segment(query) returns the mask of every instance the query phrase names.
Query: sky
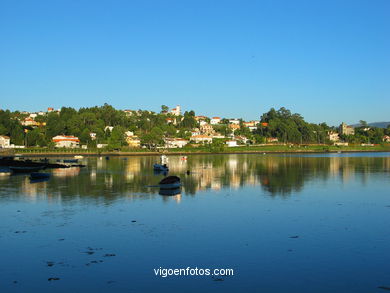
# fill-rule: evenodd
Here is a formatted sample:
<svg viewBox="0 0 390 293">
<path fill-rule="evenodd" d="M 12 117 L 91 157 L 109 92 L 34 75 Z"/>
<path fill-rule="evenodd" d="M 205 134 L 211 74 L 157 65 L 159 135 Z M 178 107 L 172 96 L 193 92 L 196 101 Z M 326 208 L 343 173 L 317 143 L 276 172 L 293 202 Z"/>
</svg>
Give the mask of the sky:
<svg viewBox="0 0 390 293">
<path fill-rule="evenodd" d="M 241 117 L 247 120 L 256 119 L 271 108 L 286 107 L 294 113 L 299 113 L 309 122 L 336 125 L 344 121 L 351 124 L 363 120 L 370 122 L 390 120 L 390 1 L 386 0 L 268 0 L 249 1 L 177 0 L 118 0 L 104 1 L 68 0 L 30 1 L 0 0 L 0 109 L 36 111 L 53 107 L 70 106 L 76 108 L 93 106 L 108 103 L 119 109 L 144 109 L 159 111 L 162 105 L 173 107 L 178 104 L 185 110 L 194 110 L 197 115 L 232 117 Z"/>
</svg>

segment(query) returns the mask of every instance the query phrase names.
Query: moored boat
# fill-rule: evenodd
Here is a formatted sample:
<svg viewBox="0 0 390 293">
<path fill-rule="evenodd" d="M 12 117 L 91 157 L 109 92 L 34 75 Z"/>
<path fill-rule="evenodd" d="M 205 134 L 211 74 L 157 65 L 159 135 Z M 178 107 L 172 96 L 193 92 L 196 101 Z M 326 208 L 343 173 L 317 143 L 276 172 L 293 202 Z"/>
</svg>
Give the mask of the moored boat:
<svg viewBox="0 0 390 293">
<path fill-rule="evenodd" d="M 165 164 L 161 165 L 163 164 L 154 164 L 153 167 L 155 171 L 169 171 L 169 169 L 167 165 Z"/>
<path fill-rule="evenodd" d="M 63 162 L 66 163 L 78 163 L 78 159 L 64 159 Z"/>
<path fill-rule="evenodd" d="M 160 181 L 159 184 L 160 189 L 175 189 L 180 188 L 181 184 L 181 181 L 179 177 L 175 176 L 168 176 Z"/>
</svg>

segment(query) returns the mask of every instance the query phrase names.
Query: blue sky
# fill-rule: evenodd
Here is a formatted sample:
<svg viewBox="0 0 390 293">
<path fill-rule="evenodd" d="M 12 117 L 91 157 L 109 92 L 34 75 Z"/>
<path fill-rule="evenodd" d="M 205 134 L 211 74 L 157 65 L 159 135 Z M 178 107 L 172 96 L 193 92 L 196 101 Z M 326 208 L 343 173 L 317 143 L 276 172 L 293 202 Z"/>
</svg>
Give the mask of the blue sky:
<svg viewBox="0 0 390 293">
<path fill-rule="evenodd" d="M 186 111 L 192 109 L 202 115 L 255 119 L 272 107 L 278 108 L 283 106 L 301 114 L 309 121 L 317 123 L 324 121 L 332 125 L 342 122 L 354 123 L 361 119 L 369 121 L 390 121 L 390 0 L 353 1 L 345 0 L 304 1 L 296 0 L 244 1 L 181 0 L 175 1 L 96 1 L 70 0 L 28 1 L 0 0 L 0 109 L 37 111 L 52 106 L 56 108 L 63 106 L 78 107 L 100 105 L 106 102 L 120 109 L 150 109 L 158 112 L 162 103 L 172 107 L 179 103 Z"/>
</svg>

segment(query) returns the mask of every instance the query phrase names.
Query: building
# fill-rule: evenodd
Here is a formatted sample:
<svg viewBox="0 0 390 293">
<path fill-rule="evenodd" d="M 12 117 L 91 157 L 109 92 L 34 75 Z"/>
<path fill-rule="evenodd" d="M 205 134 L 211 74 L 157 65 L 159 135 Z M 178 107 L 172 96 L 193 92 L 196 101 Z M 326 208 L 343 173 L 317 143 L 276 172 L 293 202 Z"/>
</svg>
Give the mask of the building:
<svg viewBox="0 0 390 293">
<path fill-rule="evenodd" d="M 168 148 L 181 148 L 183 147 L 189 143 L 189 141 L 181 138 L 166 138 L 165 140 L 164 138 L 165 144 L 165 146 Z"/>
<path fill-rule="evenodd" d="M 230 147 L 237 147 L 238 145 L 236 140 L 229 140 L 227 141 L 226 142 L 227 146 Z"/>
<path fill-rule="evenodd" d="M 0 148 L 9 148 L 10 146 L 10 137 L 6 136 L 0 136 Z"/>
<path fill-rule="evenodd" d="M 54 137 L 53 136 L 52 140 L 55 144 L 55 147 L 62 148 L 78 148 L 79 146 L 80 141 L 78 137 L 72 136 L 60 135 L 58 135 Z"/>
<path fill-rule="evenodd" d="M 390 136 L 388 135 L 383 136 L 383 140 L 382 138 L 383 142 L 390 142 Z"/>
<path fill-rule="evenodd" d="M 229 124 L 229 128 L 234 132 L 235 130 L 240 129 L 240 125 L 238 124 Z"/>
<path fill-rule="evenodd" d="M 89 133 L 91 140 L 96 140 L 96 133 L 92 132 L 90 132 L 90 135 Z"/>
<path fill-rule="evenodd" d="M 212 125 L 206 123 L 206 124 L 201 125 L 200 128 L 202 134 L 204 134 L 209 135 L 214 133 L 214 130 Z"/>
<path fill-rule="evenodd" d="M 339 135 L 339 133 L 331 131 L 328 132 L 328 137 L 330 141 L 335 142 L 340 140 Z"/>
<path fill-rule="evenodd" d="M 172 114 L 176 116 L 180 116 L 181 114 L 181 109 L 180 105 L 177 105 L 175 108 L 171 109 L 170 113 L 171 111 L 171 115 Z"/>
<path fill-rule="evenodd" d="M 54 111 L 54 108 L 50 107 L 48 107 L 47 110 L 48 113 L 50 113 Z"/>
<path fill-rule="evenodd" d="M 238 119 L 229 119 L 229 123 L 232 124 L 240 125 L 238 124 L 240 124 L 240 120 Z"/>
<path fill-rule="evenodd" d="M 191 140 L 195 141 L 195 143 L 211 143 L 213 138 L 211 136 L 205 135 L 196 135 L 191 137 Z"/>
<path fill-rule="evenodd" d="M 194 117 L 197 122 L 202 121 L 206 121 L 208 117 L 204 116 L 196 116 Z"/>
<path fill-rule="evenodd" d="M 242 142 L 244 144 L 248 144 L 246 143 L 250 140 L 246 137 L 244 136 L 235 136 L 235 139 L 238 141 Z"/>
<path fill-rule="evenodd" d="M 33 119 L 29 117 L 25 118 L 21 123 L 21 125 L 26 126 L 39 126 L 39 123 L 37 122 Z"/>
<path fill-rule="evenodd" d="M 339 129 L 339 133 L 342 135 L 354 135 L 355 132 L 353 127 L 348 125 L 347 124 L 343 122 L 340 126 Z"/>
<path fill-rule="evenodd" d="M 210 124 L 213 125 L 219 124 L 221 122 L 221 118 L 219 117 L 212 117 L 210 121 Z"/>
</svg>

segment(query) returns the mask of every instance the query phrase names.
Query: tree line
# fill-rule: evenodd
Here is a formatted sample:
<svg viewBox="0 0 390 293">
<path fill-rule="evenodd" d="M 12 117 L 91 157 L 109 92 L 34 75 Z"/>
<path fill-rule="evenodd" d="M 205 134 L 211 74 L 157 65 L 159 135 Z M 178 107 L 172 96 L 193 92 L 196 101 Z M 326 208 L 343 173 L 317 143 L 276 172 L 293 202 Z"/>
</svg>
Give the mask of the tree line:
<svg viewBox="0 0 390 293">
<path fill-rule="evenodd" d="M 0 110 L 0 135 L 6 135 L 10 137 L 13 144 L 31 146 L 53 146 L 52 138 L 57 135 L 73 135 L 79 137 L 81 143 L 93 148 L 98 144 L 107 144 L 111 147 L 120 147 L 126 145 L 125 136 L 125 131 L 131 131 L 141 139 L 141 143 L 148 146 L 162 145 L 164 137 L 173 137 L 191 139 L 191 131 L 195 128 L 200 128 L 196 120 L 194 111 L 186 111 L 182 116 L 174 116 L 168 112 L 168 107 L 163 105 L 159 113 L 142 110 L 127 112 L 116 109 L 107 103 L 102 106 L 76 109 L 69 107 L 62 107 L 59 112 L 51 112 L 44 115 L 38 115 L 34 120 L 40 123 L 40 127 L 24 126 L 20 122 L 29 116 L 18 111 Z M 241 128 L 234 131 L 234 136 L 245 136 L 249 143 L 265 143 L 267 138 L 277 138 L 280 143 L 329 143 L 328 131 L 337 131 L 336 127 L 331 127 L 324 123 L 317 124 L 306 122 L 300 114 L 294 113 L 283 107 L 278 110 L 272 108 L 261 116 L 260 123 L 254 131 L 244 126 L 240 119 Z M 384 135 L 390 135 L 390 124 L 386 129 L 371 127 L 368 130 L 366 125 L 355 128 L 355 135 L 341 136 L 344 141 L 355 143 L 381 143 Z M 213 125 L 214 131 L 225 136 L 230 136 L 233 132 L 227 119 L 223 119 L 220 124 Z M 215 147 L 220 147 L 221 141 L 216 140 Z M 96 139 L 91 138 L 90 133 L 96 133 Z M 105 128 L 112 125 L 112 130 Z"/>
</svg>

